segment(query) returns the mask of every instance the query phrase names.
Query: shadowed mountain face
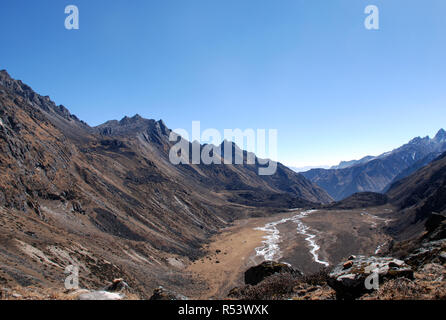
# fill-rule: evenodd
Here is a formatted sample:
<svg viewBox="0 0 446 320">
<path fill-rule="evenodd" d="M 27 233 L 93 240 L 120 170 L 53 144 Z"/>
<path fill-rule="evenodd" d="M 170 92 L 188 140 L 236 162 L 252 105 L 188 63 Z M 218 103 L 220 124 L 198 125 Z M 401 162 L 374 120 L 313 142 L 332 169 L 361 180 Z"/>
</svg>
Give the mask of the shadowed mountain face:
<svg viewBox="0 0 446 320">
<path fill-rule="evenodd" d="M 409 176 L 424 167 L 429 164 L 440 156 L 442 154 L 439 152 L 434 152 L 429 154 L 424 158 L 418 161 L 411 166 L 404 170 L 394 178 L 392 182 L 383 190 L 383 192 L 387 192 L 393 184 Z"/>
<path fill-rule="evenodd" d="M 369 192 L 362 192 L 360 193 L 356 193 L 340 201 L 329 204 L 323 206 L 323 208 L 332 209 L 354 209 L 361 208 L 376 207 L 384 205 L 388 203 L 388 198 L 385 194 Z"/>
<path fill-rule="evenodd" d="M 367 157 L 358 161 L 350 162 L 351 166 L 345 163 L 341 165 L 342 169 L 316 169 L 301 174 L 325 190 L 336 200 L 341 200 L 357 192 L 382 192 L 387 190 L 390 184 L 404 177 L 425 165 L 431 160 L 446 150 L 446 133 L 442 128 L 434 138 L 416 138 L 399 148 L 392 151 L 376 157 Z"/>
<path fill-rule="evenodd" d="M 258 207 L 296 207 L 332 201 L 326 192 L 302 176 L 279 164 L 275 175 L 269 176 L 258 176 L 258 158 L 254 164 L 230 165 L 173 165 L 169 160 L 169 150 L 174 143 L 169 141 L 170 131 L 162 121 L 148 120 L 138 116 L 109 122 L 94 128 L 81 121 L 62 106 L 57 106 L 47 97 L 42 97 L 20 81 L 13 80 L 5 71 L 0 71 L 0 240 L 3 250 L 0 254 L 0 281 L 23 284 L 52 281 L 61 277 L 59 272 L 74 258 L 87 270 L 88 283 L 103 282 L 104 278 L 127 276 L 137 289 L 158 270 L 169 267 L 165 255 L 167 253 L 194 259 L 200 254 L 199 248 L 210 236 L 235 219 L 252 214 L 269 214 Z M 31 261 L 36 255 L 46 262 L 46 274 L 38 273 L 42 266 Z M 20 276 L 10 266 L 21 265 Z M 148 292 L 154 288 L 146 287 L 141 291 Z M 155 286 L 168 280 L 159 279 Z M 60 257 L 71 257 L 65 261 Z"/>
<path fill-rule="evenodd" d="M 278 163 L 276 172 L 272 175 L 259 175 L 259 168 L 264 166 L 259 163 L 259 159 L 252 154 L 254 161 L 253 165 L 248 163 L 248 153 L 240 149 L 234 143 L 226 141 L 219 146 L 222 164 L 226 152 L 231 150 L 232 162 L 236 163 L 235 158 L 239 155 L 242 160 L 243 164 L 236 164 L 187 165 L 181 164 L 174 167 L 169 161 L 169 151 L 173 143 L 168 141 L 171 132 L 162 121 L 147 120 L 137 115 L 131 118 L 125 118 L 120 121 L 110 121 L 95 128 L 98 133 L 109 138 L 128 138 L 137 140 L 142 149 L 148 148 L 157 153 L 158 158 L 163 159 L 164 169 L 168 172 L 173 170 L 185 177 L 184 183 L 188 183 L 192 189 L 199 183 L 205 188 L 218 192 L 230 193 L 231 201 L 240 194 L 259 193 L 266 197 L 291 197 L 303 202 L 327 203 L 332 200 L 323 189 L 313 184 L 301 175 Z M 254 201 L 250 205 L 257 206 L 266 204 Z M 188 143 L 190 152 L 192 153 L 192 143 Z M 200 154 L 204 147 L 200 146 Z M 191 159 L 191 153 L 188 158 Z"/>
<path fill-rule="evenodd" d="M 418 231 L 424 229 L 424 223 L 432 213 L 446 213 L 446 152 L 429 164 L 411 175 L 393 184 L 390 188 L 387 194 L 391 202 L 395 204 L 400 210 L 401 217 L 393 226 L 394 233 L 402 237 L 409 237 Z M 404 233 L 400 234 L 402 230 Z"/>
</svg>

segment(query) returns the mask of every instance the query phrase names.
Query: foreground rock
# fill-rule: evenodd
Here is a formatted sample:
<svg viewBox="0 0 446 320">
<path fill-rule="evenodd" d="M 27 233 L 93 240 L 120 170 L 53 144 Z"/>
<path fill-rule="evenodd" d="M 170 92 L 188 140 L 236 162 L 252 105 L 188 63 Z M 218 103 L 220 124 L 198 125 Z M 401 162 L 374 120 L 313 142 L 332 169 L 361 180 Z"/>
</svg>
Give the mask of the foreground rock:
<svg viewBox="0 0 446 320">
<path fill-rule="evenodd" d="M 244 276 L 245 284 L 252 285 L 256 285 L 261 282 L 266 278 L 275 274 L 290 274 L 294 276 L 302 276 L 303 274 L 299 271 L 293 268 L 286 264 L 272 261 L 266 261 L 261 264 L 257 266 L 251 268 L 246 271 Z"/>
<path fill-rule="evenodd" d="M 335 291 L 327 285 L 328 273 L 328 269 L 322 269 L 314 274 L 304 275 L 298 271 L 285 265 L 288 268 L 284 268 L 279 272 L 275 273 L 267 277 L 259 283 L 255 285 L 246 285 L 242 287 L 233 288 L 228 295 L 229 299 L 247 300 L 251 301 L 256 300 L 320 300 L 324 299 L 335 300 Z M 273 264 L 276 266 L 281 264 L 268 261 L 267 266 Z M 254 268 L 258 270 L 260 266 L 265 267 L 263 264 Z"/>
<path fill-rule="evenodd" d="M 442 264 L 446 262 L 446 239 L 442 239 L 444 240 L 440 240 L 422 243 L 420 247 L 410 254 L 405 260 L 406 263 L 416 268 L 422 267 L 424 265 L 428 263 L 437 263 Z"/>
<path fill-rule="evenodd" d="M 373 285 L 384 282 L 388 280 L 403 277 L 409 279 L 414 279 L 414 272 L 405 262 L 394 258 L 380 257 L 352 256 L 349 260 L 338 265 L 332 271 L 329 276 L 328 283 L 336 292 L 337 299 L 355 299 L 366 293 L 373 291 Z M 372 279 L 373 275 L 377 275 L 377 278 Z"/>
<path fill-rule="evenodd" d="M 411 280 L 404 278 L 398 278 L 387 282 L 380 286 L 379 290 L 373 292 L 365 295 L 360 298 L 362 300 L 446 300 L 446 269 L 444 265 L 434 263 L 430 263 L 425 265 L 414 273 L 415 280 Z"/>
</svg>

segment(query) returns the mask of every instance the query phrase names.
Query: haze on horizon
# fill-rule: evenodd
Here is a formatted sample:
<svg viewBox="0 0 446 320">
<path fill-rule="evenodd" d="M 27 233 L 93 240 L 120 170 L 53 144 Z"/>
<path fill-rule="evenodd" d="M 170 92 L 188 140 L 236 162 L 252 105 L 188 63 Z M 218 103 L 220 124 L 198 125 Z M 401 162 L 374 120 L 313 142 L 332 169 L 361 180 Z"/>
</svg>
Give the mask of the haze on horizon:
<svg viewBox="0 0 446 320">
<path fill-rule="evenodd" d="M 169 127 L 190 130 L 192 121 L 200 120 L 202 128 L 231 129 L 277 129 L 279 133 L 278 160 L 287 165 L 296 167 L 334 165 L 343 160 L 359 159 L 367 155 L 377 155 L 396 148 L 417 136 L 432 136 L 446 125 L 446 94 L 444 76 L 446 72 L 444 32 L 446 25 L 443 15 L 446 5 L 442 0 L 423 1 L 341 0 L 326 1 L 284 0 L 279 3 L 253 0 L 198 1 L 193 2 L 174 0 L 160 2 L 136 0 L 131 2 L 72 0 L 80 11 L 80 30 L 66 30 L 64 26 L 66 2 L 15 0 L 0 3 L 0 24 L 4 46 L 0 53 L 0 69 L 6 69 L 14 78 L 23 80 L 41 94 L 48 95 L 58 104 L 62 104 L 91 126 L 138 113 L 146 118 L 163 119 Z M 371 3 L 380 8 L 380 30 L 365 30 L 364 25 L 364 8 Z"/>
</svg>

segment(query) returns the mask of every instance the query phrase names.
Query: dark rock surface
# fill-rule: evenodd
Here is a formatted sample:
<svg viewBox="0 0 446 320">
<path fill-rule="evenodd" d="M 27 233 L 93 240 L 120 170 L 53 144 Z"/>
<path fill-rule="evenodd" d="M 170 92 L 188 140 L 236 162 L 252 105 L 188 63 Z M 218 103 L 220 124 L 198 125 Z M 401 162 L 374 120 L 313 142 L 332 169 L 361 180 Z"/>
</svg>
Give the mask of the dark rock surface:
<svg viewBox="0 0 446 320">
<path fill-rule="evenodd" d="M 365 208 L 377 206 L 381 206 L 387 204 L 389 200 L 387 196 L 384 194 L 369 192 L 363 192 L 359 193 L 356 193 L 345 199 L 334 203 L 322 206 L 323 208 L 332 209 L 342 209 L 340 210 L 350 209 Z"/>
<path fill-rule="evenodd" d="M 286 264 L 272 261 L 266 261 L 258 265 L 250 268 L 245 272 L 244 276 L 245 284 L 251 285 L 255 285 L 259 283 L 269 276 L 276 274 L 280 274 L 287 273 L 296 276 L 303 275 L 300 271 L 293 268 Z"/>
</svg>

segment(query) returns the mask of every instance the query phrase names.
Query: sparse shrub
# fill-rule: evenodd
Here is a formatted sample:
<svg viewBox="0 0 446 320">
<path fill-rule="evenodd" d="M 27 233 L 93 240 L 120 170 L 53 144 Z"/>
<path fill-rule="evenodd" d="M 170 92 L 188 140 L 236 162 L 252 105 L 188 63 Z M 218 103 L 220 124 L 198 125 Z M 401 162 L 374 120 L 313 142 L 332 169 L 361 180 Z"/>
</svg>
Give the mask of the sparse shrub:
<svg viewBox="0 0 446 320">
<path fill-rule="evenodd" d="M 326 284 L 328 280 L 331 269 L 325 267 L 317 272 L 314 273 L 309 275 L 304 275 L 302 278 L 302 282 L 315 286 L 322 286 Z"/>
<path fill-rule="evenodd" d="M 277 273 L 268 277 L 258 284 L 254 286 L 249 285 L 242 288 L 236 288 L 232 290 L 230 296 L 242 300 L 276 300 L 287 299 L 295 294 L 295 290 L 303 284 L 311 286 L 322 286 L 326 285 L 330 270 L 329 268 L 323 268 L 317 272 L 309 275 L 300 276 L 300 275 L 288 273 Z"/>
</svg>

